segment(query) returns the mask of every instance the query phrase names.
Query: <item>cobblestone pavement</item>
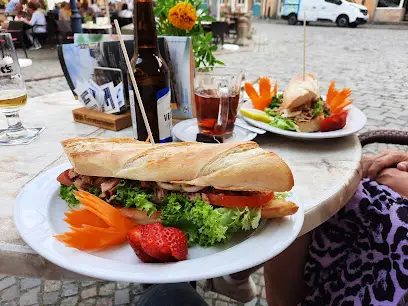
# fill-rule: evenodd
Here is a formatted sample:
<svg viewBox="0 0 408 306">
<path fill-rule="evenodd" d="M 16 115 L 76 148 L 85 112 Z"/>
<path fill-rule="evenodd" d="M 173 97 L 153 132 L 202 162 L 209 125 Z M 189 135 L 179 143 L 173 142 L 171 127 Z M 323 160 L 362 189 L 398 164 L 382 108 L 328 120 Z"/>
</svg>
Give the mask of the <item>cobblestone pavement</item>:
<svg viewBox="0 0 408 306">
<path fill-rule="evenodd" d="M 369 119 L 365 130 L 384 128 L 406 129 L 408 120 L 408 91 L 404 87 L 408 84 L 406 42 L 408 38 L 407 27 L 365 27 L 354 29 L 342 29 L 334 27 L 310 26 L 307 30 L 308 45 L 307 52 L 307 71 L 317 76 L 321 84 L 321 88 L 326 88 L 331 80 L 335 79 L 339 87 L 352 87 L 355 104 L 363 110 Z M 137 284 L 102 282 L 74 282 L 44 281 L 0 275 L 0 305 L 59 305 L 63 306 L 76 305 L 133 305 L 143 290 L 142 286 Z M 284 88 L 292 75 L 302 71 L 302 27 L 260 21 L 255 24 L 254 46 L 235 53 L 222 52 L 219 58 L 229 66 L 245 67 L 247 80 L 254 80 L 263 74 L 279 81 L 280 88 Z M 43 67 L 43 74 L 50 76 L 60 73 L 60 68 L 53 50 L 45 50 L 49 58 L 39 52 L 32 68 L 26 68 L 25 77 L 35 79 L 42 76 L 37 67 Z M 59 77 L 45 80 L 27 82 L 28 92 L 30 97 L 69 89 L 64 78 Z M 204 283 L 199 281 L 197 290 L 205 298 L 210 306 L 242 305 L 212 292 L 203 292 Z M 264 284 L 262 271 L 253 275 L 258 287 L 258 297 L 246 305 L 266 305 Z M 369 145 L 364 152 L 374 153 L 396 146 L 380 145 Z M 404 146 L 395 148 L 405 150 Z"/>
</svg>

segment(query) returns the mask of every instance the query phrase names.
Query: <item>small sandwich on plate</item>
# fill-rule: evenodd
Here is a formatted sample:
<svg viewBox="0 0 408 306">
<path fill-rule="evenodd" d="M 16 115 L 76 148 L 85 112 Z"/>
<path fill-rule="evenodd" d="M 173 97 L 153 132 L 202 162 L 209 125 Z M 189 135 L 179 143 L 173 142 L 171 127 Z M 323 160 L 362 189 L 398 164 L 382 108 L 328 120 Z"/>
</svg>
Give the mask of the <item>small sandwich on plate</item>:
<svg viewBox="0 0 408 306">
<path fill-rule="evenodd" d="M 60 196 L 74 209 L 78 208 L 79 202 L 75 196 L 80 189 L 94 194 L 119 210 L 138 224 L 161 222 L 165 226 L 172 226 L 184 232 L 190 245 L 196 243 L 205 247 L 227 242 L 233 232 L 256 229 L 260 223 L 261 218 L 266 219 L 288 216 L 297 212 L 299 206 L 285 199 L 294 184 L 292 172 L 286 163 L 276 154 L 263 150 L 255 142 L 214 144 L 190 143 L 173 143 L 153 145 L 126 138 L 74 138 L 63 141 L 62 145 L 73 167 L 61 173 L 57 180 L 61 183 Z"/>
<path fill-rule="evenodd" d="M 316 78 L 310 74 L 305 74 L 305 78 L 301 75 L 297 75 L 293 77 L 284 91 L 281 104 L 278 111 L 282 117 L 294 120 L 299 129 L 300 132 L 314 132 L 319 131 L 321 123 L 325 118 L 325 111 L 328 115 L 330 109 L 322 99 L 320 95 L 319 84 Z"/>
</svg>

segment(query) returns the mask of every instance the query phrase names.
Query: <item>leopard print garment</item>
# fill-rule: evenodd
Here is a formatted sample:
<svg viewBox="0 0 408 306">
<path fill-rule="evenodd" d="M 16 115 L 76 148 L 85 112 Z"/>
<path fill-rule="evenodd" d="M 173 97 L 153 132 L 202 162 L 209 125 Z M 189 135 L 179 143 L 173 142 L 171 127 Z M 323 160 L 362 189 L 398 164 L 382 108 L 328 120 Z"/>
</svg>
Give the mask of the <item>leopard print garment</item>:
<svg viewBox="0 0 408 306">
<path fill-rule="evenodd" d="M 305 268 L 304 277 L 309 286 L 313 289 L 313 293 L 304 300 L 300 305 L 342 305 L 406 305 L 408 288 L 408 199 L 404 198 L 389 188 L 372 181 L 364 180 L 360 184 L 356 193 L 349 203 L 327 222 L 314 231 L 313 238 Z"/>
</svg>

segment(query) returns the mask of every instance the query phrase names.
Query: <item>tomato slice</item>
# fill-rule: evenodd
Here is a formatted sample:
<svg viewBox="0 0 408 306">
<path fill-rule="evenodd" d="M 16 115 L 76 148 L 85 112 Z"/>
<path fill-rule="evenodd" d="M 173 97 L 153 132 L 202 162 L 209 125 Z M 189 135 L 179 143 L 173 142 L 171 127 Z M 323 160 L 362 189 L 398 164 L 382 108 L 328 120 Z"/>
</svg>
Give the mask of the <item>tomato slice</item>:
<svg viewBox="0 0 408 306">
<path fill-rule="evenodd" d="M 62 184 L 66 186 L 71 186 L 73 183 L 69 176 L 69 169 L 63 172 L 57 177 L 57 181 Z"/>
<path fill-rule="evenodd" d="M 339 130 L 345 127 L 347 119 L 348 112 L 347 111 L 343 111 L 339 113 L 326 118 L 321 122 L 320 129 L 321 132 L 325 132 Z"/>
<path fill-rule="evenodd" d="M 244 195 L 239 195 L 231 194 L 231 192 L 224 192 L 220 193 L 206 193 L 207 196 L 210 203 L 214 205 L 226 207 L 242 208 L 247 207 L 259 207 L 264 205 L 273 199 L 274 195 L 274 192 L 268 193 L 260 193 L 256 192 L 252 193 L 247 193 Z"/>
</svg>

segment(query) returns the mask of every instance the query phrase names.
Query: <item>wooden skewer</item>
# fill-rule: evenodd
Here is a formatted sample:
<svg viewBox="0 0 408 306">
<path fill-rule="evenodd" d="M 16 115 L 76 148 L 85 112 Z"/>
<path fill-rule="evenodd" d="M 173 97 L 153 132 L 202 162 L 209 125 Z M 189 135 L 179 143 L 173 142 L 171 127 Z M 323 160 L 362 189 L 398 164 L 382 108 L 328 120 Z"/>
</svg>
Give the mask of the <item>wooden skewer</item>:
<svg viewBox="0 0 408 306">
<path fill-rule="evenodd" d="M 306 70 L 306 12 L 304 12 L 303 29 L 304 27 L 304 40 L 303 57 L 303 80 L 305 80 Z"/>
<path fill-rule="evenodd" d="M 129 73 L 132 83 L 134 89 L 136 93 L 137 101 L 139 105 L 144 122 L 148 135 L 148 139 L 150 140 L 151 144 L 155 144 L 154 140 L 148 120 L 142 101 L 138 87 L 135 78 L 134 73 L 133 75 L 132 70 L 129 58 L 126 49 L 121 32 L 117 19 L 115 19 L 114 22 L 116 29 L 117 34 L 118 34 L 121 47 L 125 60 Z"/>
</svg>

